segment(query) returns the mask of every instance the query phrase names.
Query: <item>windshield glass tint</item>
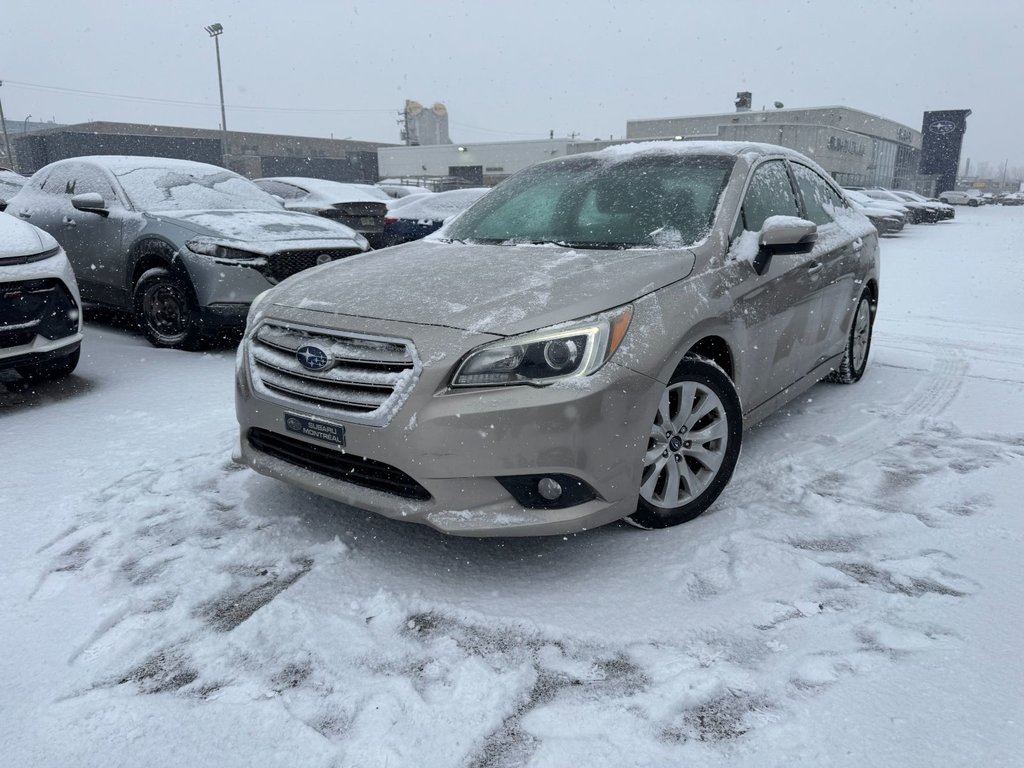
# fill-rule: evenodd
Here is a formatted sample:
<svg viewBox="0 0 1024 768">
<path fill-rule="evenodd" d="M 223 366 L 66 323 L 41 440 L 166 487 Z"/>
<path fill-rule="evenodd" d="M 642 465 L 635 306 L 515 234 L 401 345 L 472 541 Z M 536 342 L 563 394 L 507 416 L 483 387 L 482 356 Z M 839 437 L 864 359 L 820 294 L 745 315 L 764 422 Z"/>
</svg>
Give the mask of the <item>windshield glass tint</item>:
<svg viewBox="0 0 1024 768">
<path fill-rule="evenodd" d="M 719 197 L 736 160 L 731 157 L 693 155 L 647 154 L 628 158 L 568 158 L 563 161 L 534 166 L 503 183 L 453 223 L 446 235 L 454 239 L 490 242 L 529 243 L 564 243 L 575 247 L 616 248 L 639 246 L 681 247 L 701 241 L 711 229 Z"/>
<path fill-rule="evenodd" d="M 134 208 L 141 210 L 202 210 L 259 209 L 280 210 L 281 206 L 269 195 L 244 178 L 226 170 L 208 170 L 204 168 L 165 168 L 143 167 L 115 174 Z"/>
</svg>

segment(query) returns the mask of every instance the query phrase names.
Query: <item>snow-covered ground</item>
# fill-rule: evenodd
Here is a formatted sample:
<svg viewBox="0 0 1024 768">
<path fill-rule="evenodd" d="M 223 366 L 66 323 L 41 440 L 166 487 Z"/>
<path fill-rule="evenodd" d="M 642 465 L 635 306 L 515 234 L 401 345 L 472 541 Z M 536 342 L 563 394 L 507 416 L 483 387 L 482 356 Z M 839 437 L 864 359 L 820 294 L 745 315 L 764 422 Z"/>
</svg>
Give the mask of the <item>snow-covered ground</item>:
<svg viewBox="0 0 1024 768">
<path fill-rule="evenodd" d="M 857 386 L 820 385 L 748 434 L 734 481 L 711 511 L 691 524 L 655 533 L 615 525 L 573 537 L 507 541 L 462 539 L 345 508 L 233 465 L 232 350 L 199 354 L 154 350 L 138 335 L 93 321 L 87 326 L 82 365 L 73 379 L 35 394 L 0 393 L 0 764 L 7 766 L 388 766 L 395 768 L 534 766 L 822 766 L 963 767 L 1024 765 L 1024 570 L 1021 556 L 1024 531 L 1024 208 L 959 208 L 954 222 L 917 226 L 884 241 L 881 307 L 869 371 Z"/>
</svg>

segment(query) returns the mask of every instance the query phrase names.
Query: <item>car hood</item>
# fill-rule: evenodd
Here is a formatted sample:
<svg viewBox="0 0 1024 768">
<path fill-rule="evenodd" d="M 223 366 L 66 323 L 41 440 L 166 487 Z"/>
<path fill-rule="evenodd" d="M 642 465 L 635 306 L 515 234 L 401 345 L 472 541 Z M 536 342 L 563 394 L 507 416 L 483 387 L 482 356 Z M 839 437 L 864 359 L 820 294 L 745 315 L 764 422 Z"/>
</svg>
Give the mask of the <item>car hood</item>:
<svg viewBox="0 0 1024 768">
<path fill-rule="evenodd" d="M 268 298 L 273 304 L 327 313 L 450 327 L 473 332 L 512 335 L 597 313 L 628 302 L 690 275 L 696 256 L 688 250 L 642 249 L 608 251 L 578 250 L 553 246 L 522 246 L 476 245 L 420 241 L 349 258 L 303 272 L 280 284 Z"/>
<path fill-rule="evenodd" d="M 52 249 L 57 246 L 56 241 L 49 235 L 31 224 L 4 213 L 0 213 L 0 259 L 14 258 L 26 256 L 33 256 Z"/>
<path fill-rule="evenodd" d="M 271 253 L 281 250 L 282 244 L 306 247 L 337 247 L 339 240 L 355 241 L 359 236 L 350 228 L 340 223 L 312 215 L 282 209 L 278 210 L 220 210 L 148 212 L 149 217 L 165 222 L 171 222 L 200 236 L 259 253 Z"/>
</svg>

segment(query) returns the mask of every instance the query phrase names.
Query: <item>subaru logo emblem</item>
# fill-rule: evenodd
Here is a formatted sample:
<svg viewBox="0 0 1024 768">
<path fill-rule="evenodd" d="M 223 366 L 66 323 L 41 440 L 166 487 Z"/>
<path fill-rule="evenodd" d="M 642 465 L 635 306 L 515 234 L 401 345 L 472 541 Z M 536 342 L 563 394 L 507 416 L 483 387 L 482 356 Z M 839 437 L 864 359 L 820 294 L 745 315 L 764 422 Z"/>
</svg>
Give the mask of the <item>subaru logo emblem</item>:
<svg viewBox="0 0 1024 768">
<path fill-rule="evenodd" d="M 956 125 L 953 121 L 947 120 L 940 120 L 932 123 L 929 127 L 931 131 L 943 135 L 953 133 L 956 129 Z"/>
<path fill-rule="evenodd" d="M 308 370 L 318 372 L 322 372 L 327 370 L 333 365 L 334 361 L 333 356 L 329 350 L 317 344 L 307 344 L 297 349 L 296 356 L 299 363 Z"/>
</svg>

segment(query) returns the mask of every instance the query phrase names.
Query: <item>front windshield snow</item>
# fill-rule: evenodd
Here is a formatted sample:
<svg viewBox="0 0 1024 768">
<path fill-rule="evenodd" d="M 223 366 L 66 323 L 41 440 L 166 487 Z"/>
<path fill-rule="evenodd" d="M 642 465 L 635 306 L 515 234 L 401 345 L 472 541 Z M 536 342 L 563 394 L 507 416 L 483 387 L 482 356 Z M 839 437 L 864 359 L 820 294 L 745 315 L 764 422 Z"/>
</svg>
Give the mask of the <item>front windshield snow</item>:
<svg viewBox="0 0 1024 768">
<path fill-rule="evenodd" d="M 503 183 L 454 222 L 444 235 L 460 241 L 516 244 L 551 243 L 580 248 L 681 247 L 700 242 L 710 231 L 720 195 L 727 182 L 736 159 L 732 157 L 709 155 L 646 154 L 625 159 L 569 158 L 532 167 Z"/>
<path fill-rule="evenodd" d="M 138 210 L 235 210 L 239 209 L 258 210 L 280 210 L 281 206 L 269 195 L 241 176 L 226 170 L 207 169 L 201 166 L 194 168 L 174 168 L 142 167 L 115 173 L 132 205 Z"/>
</svg>

